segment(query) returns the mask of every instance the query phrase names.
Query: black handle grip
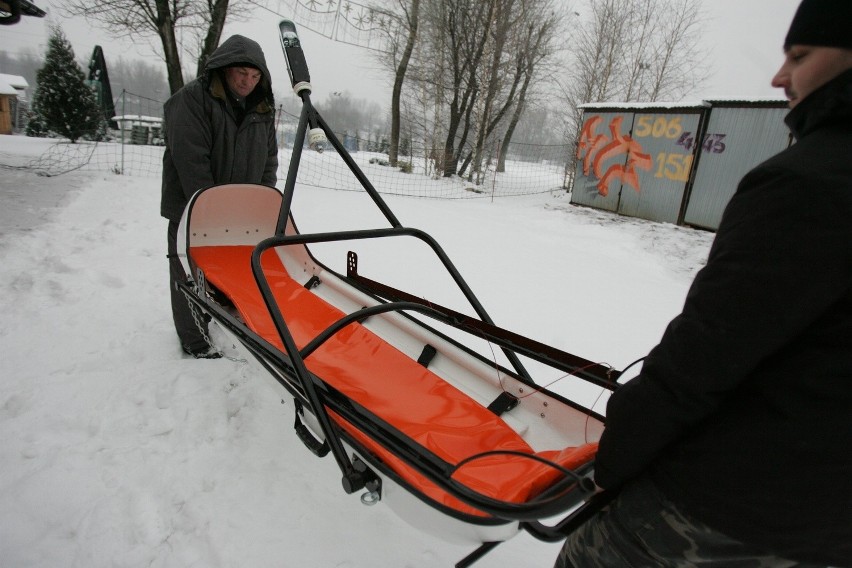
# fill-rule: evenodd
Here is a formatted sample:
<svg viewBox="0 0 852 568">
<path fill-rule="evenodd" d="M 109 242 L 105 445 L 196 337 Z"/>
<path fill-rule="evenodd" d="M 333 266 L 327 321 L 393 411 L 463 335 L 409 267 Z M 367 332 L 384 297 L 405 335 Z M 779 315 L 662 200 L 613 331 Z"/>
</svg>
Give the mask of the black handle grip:
<svg viewBox="0 0 852 568">
<path fill-rule="evenodd" d="M 280 40 L 287 64 L 292 86 L 295 88 L 299 83 L 310 83 L 310 77 L 306 61 L 294 23 L 289 20 L 282 20 L 279 24 L 279 30 Z"/>
<path fill-rule="evenodd" d="M 314 454 L 319 457 L 323 457 L 329 453 L 329 445 L 324 441 L 318 440 L 302 422 L 297 409 L 294 428 L 299 438 L 308 449 Z"/>
</svg>

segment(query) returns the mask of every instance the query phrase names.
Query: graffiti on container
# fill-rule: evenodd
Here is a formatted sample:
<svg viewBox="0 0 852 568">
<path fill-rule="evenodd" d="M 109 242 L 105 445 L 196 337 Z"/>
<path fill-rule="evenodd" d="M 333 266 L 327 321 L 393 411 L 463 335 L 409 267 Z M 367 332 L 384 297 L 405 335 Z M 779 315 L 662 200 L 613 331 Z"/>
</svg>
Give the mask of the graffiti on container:
<svg viewBox="0 0 852 568">
<path fill-rule="evenodd" d="M 683 115 L 651 114 L 641 114 L 636 116 L 632 131 L 622 135 L 623 116 L 617 116 L 611 119 L 608 126 L 609 135 L 597 132 L 604 122 L 604 117 L 594 114 L 584 123 L 579 140 L 577 158 L 582 160 L 583 175 L 597 179 L 596 189 L 600 195 L 607 196 L 612 183 L 617 180 L 632 187 L 637 193 L 641 190 L 638 170 L 653 170 L 653 177 L 680 182 L 687 182 L 691 173 L 695 151 L 700 143 L 703 152 L 720 154 L 726 150 L 726 134 L 716 133 L 704 135 L 700 142 L 695 134 L 683 130 Z M 658 152 L 654 157 L 643 151 L 642 138 L 667 139 L 673 143 L 672 151 L 682 147 L 685 151 Z"/>
<path fill-rule="evenodd" d="M 683 132 L 681 115 L 646 114 L 637 116 L 633 133 L 636 138 L 652 137 L 673 140 L 677 139 L 675 146 L 680 145 L 691 151 L 694 140 L 688 132 Z M 656 167 L 653 177 L 682 182 L 688 181 L 693 161 L 693 153 L 661 152 L 655 156 Z"/>
<path fill-rule="evenodd" d="M 582 159 L 583 174 L 588 177 L 591 171 L 599 181 L 596 185 L 599 195 L 608 196 L 610 184 L 615 180 L 619 180 L 624 184 L 630 185 L 636 192 L 640 191 L 639 175 L 636 169 L 650 170 L 654 164 L 651 155 L 644 152 L 642 146 L 628 134 L 622 134 L 621 129 L 623 117 L 619 116 L 613 118 L 609 124 L 609 136 L 597 132 L 597 128 L 604 121 L 600 115 L 594 115 L 587 120 L 583 126 L 578 145 L 577 159 Z"/>
<path fill-rule="evenodd" d="M 703 151 L 715 153 L 723 153 L 727 147 L 723 141 L 727 134 L 713 133 L 715 134 L 705 134 L 702 146 Z M 682 146 L 689 151 L 693 150 L 696 146 L 696 142 L 695 138 L 691 132 L 684 132 L 677 141 L 676 144 Z"/>
</svg>

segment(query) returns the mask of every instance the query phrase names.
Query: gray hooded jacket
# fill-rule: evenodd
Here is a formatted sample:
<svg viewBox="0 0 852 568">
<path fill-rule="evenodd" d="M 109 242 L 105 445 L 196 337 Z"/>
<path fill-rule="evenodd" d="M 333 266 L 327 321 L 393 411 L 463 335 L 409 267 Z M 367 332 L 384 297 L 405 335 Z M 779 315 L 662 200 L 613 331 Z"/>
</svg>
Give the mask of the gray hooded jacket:
<svg viewBox="0 0 852 568">
<path fill-rule="evenodd" d="M 235 34 L 225 41 L 208 59 L 204 75 L 187 84 L 170 98 L 164 105 L 164 120 L 165 150 L 163 160 L 161 215 L 171 220 L 179 219 L 188 200 L 197 190 L 225 183 L 256 183 L 273 187 L 276 183 L 278 163 L 271 79 L 261 47 L 255 41 Z M 246 99 L 244 118 L 240 121 L 233 108 L 222 73 L 223 68 L 243 63 L 261 70 L 262 77 L 256 88 Z"/>
</svg>

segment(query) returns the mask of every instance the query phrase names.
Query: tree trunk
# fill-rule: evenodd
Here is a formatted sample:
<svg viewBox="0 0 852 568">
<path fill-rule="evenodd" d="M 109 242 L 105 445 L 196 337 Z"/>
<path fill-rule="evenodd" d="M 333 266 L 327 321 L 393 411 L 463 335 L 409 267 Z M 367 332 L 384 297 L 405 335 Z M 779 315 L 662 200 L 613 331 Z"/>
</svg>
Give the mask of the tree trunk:
<svg viewBox="0 0 852 568">
<path fill-rule="evenodd" d="M 228 12 L 229 0 L 215 0 L 210 7 L 210 21 L 206 36 L 203 41 L 201 53 L 199 55 L 196 77 L 199 77 L 203 75 L 207 61 L 211 55 L 219 45 Z"/>
<path fill-rule="evenodd" d="M 450 112 L 450 121 L 445 144 L 444 176 L 449 177 L 457 173 L 458 162 L 470 129 L 470 116 L 478 94 L 477 69 L 480 64 L 489 35 L 496 0 L 490 0 L 486 2 L 470 2 L 461 13 L 450 10 L 444 24 L 451 41 L 449 47 L 452 59 L 453 91 L 453 99 Z M 461 137 L 456 134 L 464 118 L 464 127 Z"/>
<path fill-rule="evenodd" d="M 501 72 L 501 64 L 509 32 L 514 23 L 512 12 L 514 0 L 501 0 L 496 3 L 494 22 L 493 40 L 490 47 L 491 51 L 491 62 L 488 72 L 483 110 L 479 126 L 477 130 L 477 136 L 473 153 L 471 175 L 481 171 L 486 139 L 492 129 L 488 126 L 492 119 L 492 114 L 495 98 L 502 85 Z"/>
<path fill-rule="evenodd" d="M 450 177 L 456 173 L 456 170 L 458 158 L 455 154 L 455 138 L 458 127 L 461 121 L 461 112 L 460 112 L 458 103 L 455 98 L 450 108 L 450 118 L 447 131 L 447 136 L 445 140 L 443 162 L 443 177 Z"/>
<path fill-rule="evenodd" d="M 517 80 L 523 74 L 523 82 L 518 92 L 517 102 L 503 138 L 497 164 L 497 172 L 505 172 L 505 166 L 506 156 L 513 134 L 525 107 L 527 93 L 538 65 L 543 57 L 547 57 L 549 51 L 546 46 L 551 42 L 555 25 L 553 20 L 548 20 L 541 22 L 537 22 L 529 28 L 524 51 L 525 55 L 519 58 L 518 66 L 516 70 L 516 81 L 513 85 L 513 92 L 517 85 Z"/>
<path fill-rule="evenodd" d="M 162 42 L 167 70 L 167 76 L 171 95 L 175 93 L 184 85 L 179 52 L 176 39 L 174 21 L 170 8 L 169 0 L 156 0 L 156 6 L 157 10 L 156 23 L 157 30 Z"/>
<path fill-rule="evenodd" d="M 399 141 L 401 126 L 401 93 L 404 80 L 415 44 L 418 30 L 420 0 L 412 0 L 410 17 L 407 22 L 409 31 L 406 45 L 396 70 L 392 94 L 391 109 L 391 127 L 389 147 L 389 164 L 395 167 L 398 161 Z"/>
<path fill-rule="evenodd" d="M 524 110 L 526 93 L 528 87 L 531 79 L 531 75 L 527 75 L 525 79 L 524 83 L 519 92 L 518 101 L 503 138 L 497 164 L 497 172 L 505 172 L 505 157 L 515 129 Z"/>
</svg>

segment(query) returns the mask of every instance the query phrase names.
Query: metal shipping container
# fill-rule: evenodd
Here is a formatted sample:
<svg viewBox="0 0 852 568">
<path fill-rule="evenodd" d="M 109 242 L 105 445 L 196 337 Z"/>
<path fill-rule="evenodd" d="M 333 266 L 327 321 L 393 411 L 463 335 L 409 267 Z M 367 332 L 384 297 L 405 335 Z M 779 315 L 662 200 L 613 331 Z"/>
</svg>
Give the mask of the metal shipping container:
<svg viewBox="0 0 852 568">
<path fill-rule="evenodd" d="M 579 137 L 571 202 L 649 220 L 716 229 L 723 211 L 742 176 L 751 168 L 789 145 L 789 133 L 782 120 L 786 112 L 786 101 L 704 101 L 700 103 L 600 103 L 583 105 L 583 121 Z"/>
<path fill-rule="evenodd" d="M 690 225 L 714 230 L 718 228 L 723 211 L 743 176 L 755 166 L 789 146 L 791 138 L 783 119 L 788 111 L 786 101 L 747 102 L 739 101 L 711 101 L 711 108 L 702 151 L 698 161 L 683 223 Z"/>
<path fill-rule="evenodd" d="M 669 104 L 665 105 L 625 104 L 617 107 L 584 105 L 584 118 L 578 144 L 577 161 L 571 202 L 654 221 L 679 223 L 695 152 L 694 140 L 704 111 L 704 104 Z"/>
</svg>

